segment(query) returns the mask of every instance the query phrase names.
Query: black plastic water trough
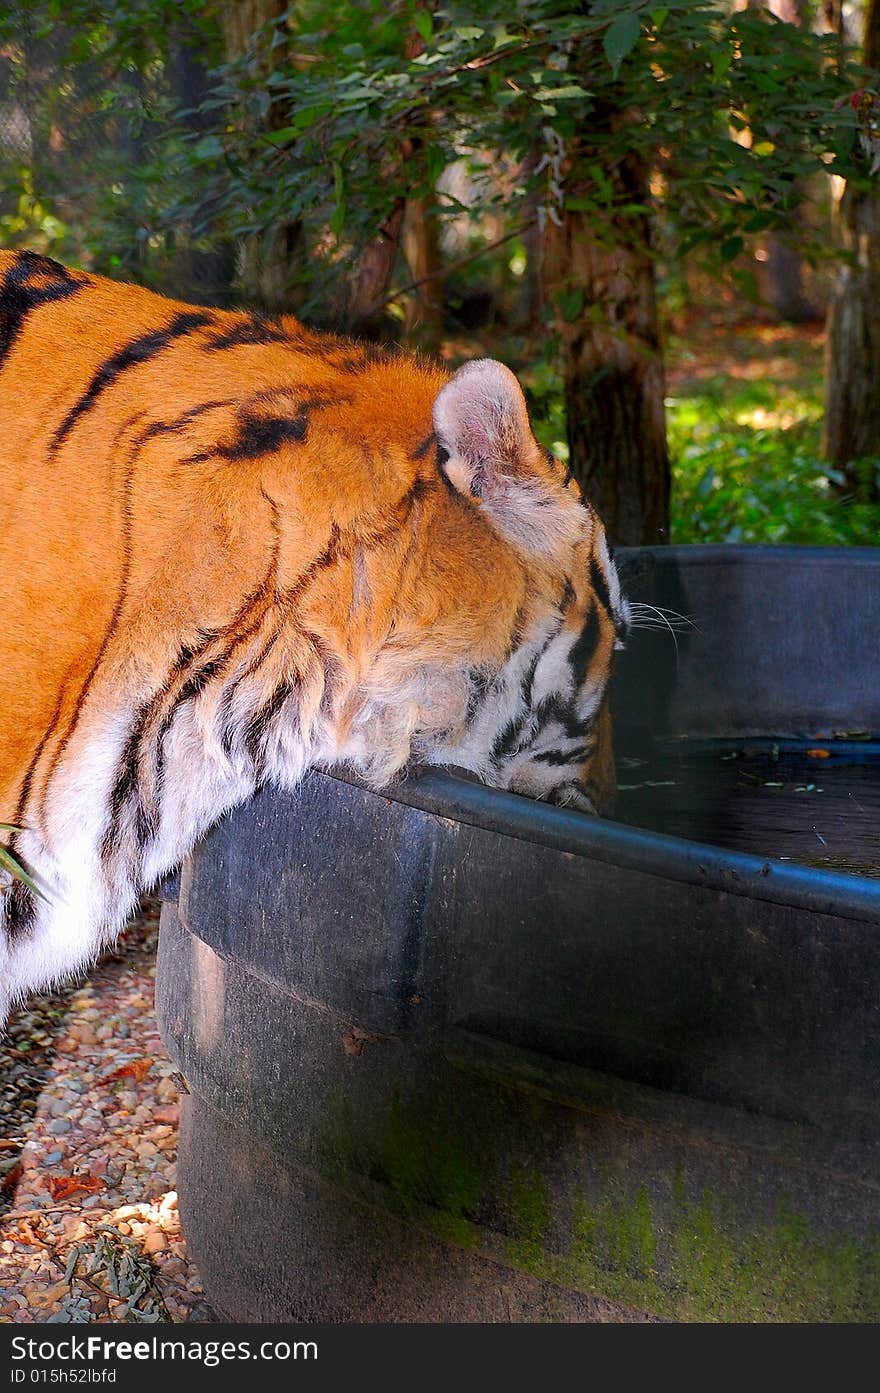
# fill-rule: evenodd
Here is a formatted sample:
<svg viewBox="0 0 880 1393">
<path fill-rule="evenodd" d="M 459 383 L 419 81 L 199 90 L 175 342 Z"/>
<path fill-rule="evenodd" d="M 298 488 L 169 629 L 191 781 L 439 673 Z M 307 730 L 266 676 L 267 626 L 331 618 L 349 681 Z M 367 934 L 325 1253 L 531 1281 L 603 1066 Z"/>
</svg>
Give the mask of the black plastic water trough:
<svg viewBox="0 0 880 1393">
<path fill-rule="evenodd" d="M 165 1041 L 187 1079 L 178 1180 L 188 1244 L 216 1309 L 237 1320 L 880 1320 L 880 909 L 877 733 L 880 728 L 880 550 L 694 547 L 628 551 L 620 560 L 630 595 L 685 613 L 693 623 L 672 639 L 636 633 L 615 682 L 622 811 L 644 825 L 594 820 L 435 772 L 416 773 L 384 797 L 337 777 L 310 776 L 295 797 L 266 792 L 215 829 L 183 867 L 176 899 L 163 907 L 157 999 Z M 706 837 L 668 835 L 683 820 Z M 693 779 L 682 750 L 710 775 Z M 749 795 L 738 821 L 725 811 Z"/>
</svg>

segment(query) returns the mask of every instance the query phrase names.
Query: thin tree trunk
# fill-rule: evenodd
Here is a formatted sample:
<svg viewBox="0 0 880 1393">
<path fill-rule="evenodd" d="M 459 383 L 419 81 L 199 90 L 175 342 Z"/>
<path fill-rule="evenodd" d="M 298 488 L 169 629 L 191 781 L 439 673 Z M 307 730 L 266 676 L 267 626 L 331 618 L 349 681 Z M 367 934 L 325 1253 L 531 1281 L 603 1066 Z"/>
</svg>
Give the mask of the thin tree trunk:
<svg viewBox="0 0 880 1393">
<path fill-rule="evenodd" d="M 872 190 L 862 191 L 848 184 L 840 204 L 839 221 L 842 244 L 855 258 L 854 264 L 846 265 L 840 270 L 829 311 L 826 368 L 824 454 L 846 474 L 848 488 L 857 490 L 866 488 L 853 465 L 856 460 L 880 456 L 880 319 L 880 196 Z M 869 0 L 865 15 L 864 64 L 871 69 L 880 69 L 880 0 Z M 880 497 L 876 482 L 868 487 L 873 498 Z"/>
<path fill-rule="evenodd" d="M 659 340 L 654 264 L 650 251 L 650 226 L 646 215 L 621 214 L 600 240 L 590 213 L 561 211 L 561 227 L 548 219 L 544 258 L 544 283 L 561 341 L 570 464 L 587 497 L 595 505 L 615 543 L 635 545 L 668 541 L 670 476 L 664 417 L 665 375 Z M 647 204 L 647 170 L 639 158 L 630 154 L 604 173 L 613 183 L 617 205 Z M 566 191 L 580 196 L 586 191 L 585 181 L 577 182 L 578 150 L 570 151 L 573 166 L 566 179 Z"/>
<path fill-rule="evenodd" d="M 170 257 L 162 288 L 178 298 L 205 304 L 227 306 L 234 302 L 235 246 L 231 239 L 212 236 L 211 224 L 202 220 L 202 235 L 210 238 L 209 248 L 196 247 L 186 231 L 172 239 Z M 184 12 L 180 18 L 176 41 L 172 45 L 171 76 L 175 98 L 182 113 L 181 120 L 189 132 L 201 133 L 209 127 L 210 117 L 199 109 L 209 90 L 209 73 L 198 32 Z"/>
<path fill-rule="evenodd" d="M 779 321 L 796 324 L 813 322 L 821 318 L 821 312 L 807 297 L 803 282 L 803 263 L 800 254 L 789 242 L 772 233 L 768 238 L 767 249 L 768 254 L 764 272 L 764 296 Z M 756 0 L 756 4 L 766 3 L 767 9 L 779 19 L 803 30 L 807 21 L 806 0 Z M 794 209 L 791 215 L 793 224 L 799 221 L 799 209 Z M 802 200 L 802 190 L 798 186 L 796 195 Z"/>
<path fill-rule="evenodd" d="M 522 235 L 526 261 L 520 284 L 515 313 L 515 326 L 526 333 L 532 333 L 539 323 L 544 310 L 542 275 L 542 263 L 544 240 L 539 223 L 540 193 L 536 180 L 539 157 L 539 148 L 536 142 L 523 159 L 522 176 L 528 188 L 524 203 L 526 228 Z"/>
<path fill-rule="evenodd" d="M 804 324 L 822 320 L 821 310 L 807 296 L 804 288 L 802 258 L 796 249 L 777 235 L 772 235 L 768 237 L 764 279 L 764 297 L 772 309 L 777 320 L 791 324 Z"/>
<path fill-rule="evenodd" d="M 298 309 L 302 299 L 300 271 L 304 250 L 303 231 L 300 222 L 292 221 L 273 228 L 267 232 L 251 234 L 243 239 L 239 259 L 238 276 L 246 299 L 256 306 L 274 312 Z M 290 9 L 289 0 L 226 0 L 223 9 L 224 34 L 227 54 L 231 61 L 243 56 L 253 35 L 265 25 L 277 20 Z M 263 124 L 268 131 L 282 127 L 287 119 L 282 103 L 272 102 Z M 280 59 L 277 49 L 271 61 L 278 63 Z"/>
<path fill-rule="evenodd" d="M 443 331 L 443 283 L 437 273 L 441 265 L 441 254 L 437 216 L 432 202 L 425 198 L 412 198 L 407 200 L 403 229 L 403 249 L 411 281 L 422 282 L 414 288 L 408 301 L 405 322 L 406 334 L 415 336 L 426 350 L 434 353 L 440 347 Z"/>
<path fill-rule="evenodd" d="M 389 323 L 386 314 L 388 296 L 401 242 L 410 267 L 412 280 L 418 280 L 436 270 L 440 263 L 436 229 L 428 230 L 426 216 L 426 200 L 399 196 L 394 201 L 379 230 L 365 245 L 353 276 L 345 290 L 345 323 L 350 333 L 369 338 L 382 338 L 388 331 Z M 421 319 L 426 321 L 427 339 L 434 335 L 438 344 L 442 328 L 442 289 L 434 279 L 426 285 L 415 287 L 406 316 L 407 333 Z M 405 38 L 404 54 L 409 60 L 423 51 L 424 43 L 414 27 Z M 399 157 L 403 165 L 414 158 L 419 142 L 403 138 Z M 426 264 L 424 270 L 416 269 L 422 263 Z M 433 11 L 433 2 L 426 7 Z"/>
<path fill-rule="evenodd" d="M 377 234 L 368 241 L 361 254 L 355 277 L 349 289 L 346 316 L 346 328 L 353 334 L 369 338 L 381 337 L 388 293 L 399 249 L 406 204 L 405 198 L 401 196 L 396 199 L 391 211 Z"/>
</svg>

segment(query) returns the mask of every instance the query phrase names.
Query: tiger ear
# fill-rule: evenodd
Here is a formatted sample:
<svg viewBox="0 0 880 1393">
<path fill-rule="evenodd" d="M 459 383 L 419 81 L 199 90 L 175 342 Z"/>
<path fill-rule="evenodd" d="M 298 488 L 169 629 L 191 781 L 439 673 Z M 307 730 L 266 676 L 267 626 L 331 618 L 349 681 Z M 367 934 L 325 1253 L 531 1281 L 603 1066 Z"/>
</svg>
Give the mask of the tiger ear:
<svg viewBox="0 0 880 1393">
<path fill-rule="evenodd" d="M 533 436 L 523 392 L 514 374 L 500 362 L 483 358 L 463 365 L 440 391 L 434 403 L 433 420 L 445 475 L 456 491 L 475 501 L 495 528 L 520 547 L 540 555 L 552 555 L 575 540 L 581 528 L 580 510 L 554 478 L 545 454 Z"/>
</svg>

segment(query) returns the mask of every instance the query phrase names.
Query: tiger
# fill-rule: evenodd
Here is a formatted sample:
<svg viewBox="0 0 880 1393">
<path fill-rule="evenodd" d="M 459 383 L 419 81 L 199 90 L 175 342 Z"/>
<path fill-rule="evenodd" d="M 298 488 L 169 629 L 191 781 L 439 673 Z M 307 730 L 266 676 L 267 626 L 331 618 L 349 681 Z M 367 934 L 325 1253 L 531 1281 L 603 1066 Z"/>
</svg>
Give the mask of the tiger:
<svg viewBox="0 0 880 1393">
<path fill-rule="evenodd" d="M 0 251 L 0 552 L 3 583 L 0 678 L 0 822 L 8 825 L 7 849 L 32 880 L 6 876 L 0 900 L 0 1019 L 29 992 L 46 989 L 90 964 L 115 938 L 144 892 L 176 868 L 213 824 L 264 784 L 291 791 L 309 770 L 344 771 L 381 790 L 419 764 L 454 768 L 497 788 L 600 815 L 612 810 L 615 784 L 608 688 L 614 654 L 624 643 L 631 616 L 603 525 L 567 467 L 535 440 L 521 383 L 507 366 L 485 357 L 454 370 L 395 346 L 379 346 L 310 328 L 291 317 L 189 305 L 25 251 Z"/>
</svg>

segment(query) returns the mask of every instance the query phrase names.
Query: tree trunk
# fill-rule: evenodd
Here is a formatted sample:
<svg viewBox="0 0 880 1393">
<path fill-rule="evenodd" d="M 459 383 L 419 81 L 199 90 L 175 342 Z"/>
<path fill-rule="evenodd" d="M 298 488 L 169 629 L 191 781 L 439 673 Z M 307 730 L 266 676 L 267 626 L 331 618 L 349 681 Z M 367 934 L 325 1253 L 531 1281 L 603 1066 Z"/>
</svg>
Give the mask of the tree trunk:
<svg viewBox="0 0 880 1393">
<path fill-rule="evenodd" d="M 401 196 L 396 199 L 391 211 L 377 234 L 368 241 L 361 254 L 355 277 L 348 290 L 345 326 L 350 333 L 367 338 L 380 338 L 382 334 L 388 293 L 399 248 L 406 205 L 406 200 Z"/>
<path fill-rule="evenodd" d="M 821 311 L 806 295 L 803 283 L 803 265 L 801 257 L 794 247 L 777 236 L 772 235 L 768 238 L 764 277 L 764 297 L 772 309 L 777 320 L 791 324 L 802 324 L 814 322 L 821 319 Z"/>
<path fill-rule="evenodd" d="M 209 238 L 209 247 L 197 247 L 186 230 L 170 239 L 170 254 L 161 289 L 174 297 L 192 302 L 227 307 L 235 302 L 236 247 L 232 239 L 213 236 L 211 222 L 202 218 L 201 236 Z M 205 60 L 203 39 L 184 11 L 179 21 L 169 63 L 171 82 L 183 125 L 193 134 L 200 134 L 208 128 L 211 118 L 199 108 L 210 90 L 209 67 Z"/>
<path fill-rule="evenodd" d="M 592 213 L 561 211 L 561 227 L 548 218 L 544 257 L 544 285 L 553 308 L 561 342 L 570 465 L 584 492 L 597 509 L 615 543 L 630 546 L 668 541 L 670 476 L 664 417 L 665 375 L 659 340 L 654 264 L 650 251 L 650 228 L 647 216 L 620 212 L 600 240 Z M 647 204 L 647 169 L 632 154 L 604 172 L 613 184 L 617 206 Z M 578 180 L 578 150 L 574 150 L 565 192 L 582 196 L 587 190 L 586 180 Z"/>
<path fill-rule="evenodd" d="M 300 271 L 304 250 L 303 230 L 299 222 L 293 221 L 244 237 L 240 248 L 238 276 L 245 298 L 254 306 L 271 312 L 296 311 L 302 300 Z M 235 60 L 244 54 L 253 35 L 265 25 L 277 20 L 290 9 L 289 0 L 226 0 L 223 9 L 223 21 L 226 50 L 230 60 Z M 287 117 L 282 104 L 273 101 L 262 124 L 266 130 L 280 129 L 286 122 Z M 267 61 L 267 73 L 271 64 L 278 65 L 282 60 L 277 48 Z"/>
<path fill-rule="evenodd" d="M 870 457 L 880 457 L 880 297 L 880 196 L 872 190 L 866 191 L 847 185 L 838 212 L 843 247 L 854 255 L 855 263 L 841 268 L 829 310 L 826 369 L 824 453 L 846 476 L 848 489 L 864 492 L 866 487 L 874 500 L 880 498 L 880 486 L 860 481 L 853 462 Z M 868 68 L 880 69 L 880 0 L 869 0 L 865 15 L 864 62 Z"/>
<path fill-rule="evenodd" d="M 523 206 L 526 226 L 522 236 L 526 259 L 526 263 L 520 283 L 514 315 L 515 328 L 530 335 L 539 324 L 544 312 L 544 288 L 542 282 L 542 261 L 544 249 L 544 239 L 539 221 L 540 201 L 540 190 L 536 180 L 541 151 L 536 141 L 524 157 L 522 168 L 522 178 L 528 189 Z"/>
<path fill-rule="evenodd" d="M 415 336 L 423 348 L 430 352 L 436 352 L 441 344 L 443 329 L 443 293 L 442 280 L 437 274 L 441 265 L 441 256 L 437 216 L 432 203 L 427 198 L 412 198 L 407 201 L 403 230 L 403 249 L 411 281 L 424 281 L 416 285 L 408 300 L 405 321 L 405 334 Z"/>
<path fill-rule="evenodd" d="M 763 298 L 769 305 L 778 320 L 785 323 L 798 324 L 813 322 L 821 318 L 821 311 L 807 298 L 803 283 L 803 261 L 795 247 L 779 236 L 770 234 L 767 244 L 767 257 L 761 277 Z M 757 9 L 764 7 L 779 19 L 803 30 L 809 19 L 805 0 L 750 0 L 750 7 Z M 800 208 L 795 208 L 790 215 L 792 224 L 800 222 Z M 802 201 L 802 190 L 796 187 L 797 198 Z"/>
</svg>

